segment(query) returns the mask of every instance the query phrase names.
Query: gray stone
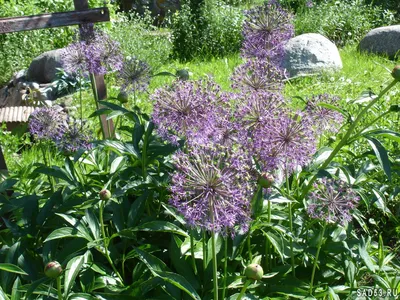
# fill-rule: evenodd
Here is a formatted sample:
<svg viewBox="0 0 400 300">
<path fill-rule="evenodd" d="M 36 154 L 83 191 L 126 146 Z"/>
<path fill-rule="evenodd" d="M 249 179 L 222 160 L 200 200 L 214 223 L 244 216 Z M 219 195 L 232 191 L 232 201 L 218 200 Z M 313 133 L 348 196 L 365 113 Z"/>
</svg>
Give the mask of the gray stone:
<svg viewBox="0 0 400 300">
<path fill-rule="evenodd" d="M 58 49 L 54 50 L 48 51 L 40 55 L 33 60 L 28 69 L 27 74 L 27 79 L 34 82 L 41 83 L 50 83 L 56 79 L 57 68 L 63 68 L 63 64 L 62 55 L 64 49 Z"/>
<path fill-rule="evenodd" d="M 370 53 L 386 55 L 391 59 L 395 58 L 396 55 L 400 55 L 400 25 L 389 26 L 376 28 L 367 33 L 365 37 L 360 41 L 359 48 L 360 51 L 364 51 Z"/>
<path fill-rule="evenodd" d="M 283 66 L 289 73 L 291 77 L 299 75 L 318 73 L 322 71 L 335 71 L 342 68 L 342 63 L 339 52 L 335 44 L 320 34 L 312 33 L 307 33 L 295 37 L 289 40 L 285 46 L 284 53 Z"/>
</svg>

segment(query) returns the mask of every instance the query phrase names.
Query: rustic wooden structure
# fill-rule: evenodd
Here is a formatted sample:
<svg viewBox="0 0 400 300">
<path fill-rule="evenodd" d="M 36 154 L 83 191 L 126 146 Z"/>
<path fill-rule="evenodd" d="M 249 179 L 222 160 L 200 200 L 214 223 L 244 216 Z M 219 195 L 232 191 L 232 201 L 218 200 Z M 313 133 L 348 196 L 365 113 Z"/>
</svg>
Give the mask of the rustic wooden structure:
<svg viewBox="0 0 400 300">
<path fill-rule="evenodd" d="M 0 21 L 0 34 L 22 31 L 66 26 L 73 25 L 78 25 L 85 28 L 87 33 L 93 30 L 93 26 L 88 25 L 93 23 L 109 21 L 110 19 L 108 7 L 89 9 L 88 0 L 74 0 L 75 11 L 68 12 L 44 14 L 38 15 L 21 17 L 1 18 Z M 97 90 L 98 100 L 104 100 L 107 96 L 107 92 L 104 80 L 104 76 L 100 75 L 95 75 L 95 81 Z M 113 130 L 113 124 L 111 120 L 107 121 L 104 115 L 101 118 L 102 126 L 106 129 L 105 136 L 110 137 Z M 0 144 L 0 172 L 7 172 L 7 167 Z"/>
</svg>

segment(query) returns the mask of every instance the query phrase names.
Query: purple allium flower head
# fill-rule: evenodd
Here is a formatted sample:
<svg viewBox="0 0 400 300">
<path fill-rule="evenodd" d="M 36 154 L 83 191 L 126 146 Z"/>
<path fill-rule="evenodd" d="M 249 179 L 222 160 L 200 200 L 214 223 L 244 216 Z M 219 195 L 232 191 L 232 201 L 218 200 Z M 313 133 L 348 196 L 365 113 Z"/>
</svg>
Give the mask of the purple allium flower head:
<svg viewBox="0 0 400 300">
<path fill-rule="evenodd" d="M 54 106 L 52 107 L 43 107 L 34 111 L 29 118 L 28 125 L 30 133 L 39 139 L 43 139 L 52 140 L 56 142 L 60 140 L 64 134 L 67 129 L 68 125 L 68 115 L 64 112 L 60 106 Z"/>
<path fill-rule="evenodd" d="M 253 146 L 259 158 L 259 163 L 263 166 L 262 171 L 270 172 L 277 168 L 285 170 L 289 173 L 293 172 L 297 167 L 306 165 L 310 160 L 316 149 L 315 134 L 312 128 L 312 121 L 309 117 L 298 112 L 296 115 L 281 113 L 263 121 L 264 126 L 260 126 L 258 130 L 255 130 L 253 137 Z"/>
<path fill-rule="evenodd" d="M 292 23 L 293 16 L 281 7 L 275 0 L 269 3 L 252 9 L 246 12 L 247 19 L 244 24 L 243 29 L 243 34 L 244 40 L 242 46 L 242 55 L 245 57 L 255 57 L 267 59 L 271 61 L 280 67 L 282 60 L 284 43 L 294 36 L 294 27 Z"/>
<path fill-rule="evenodd" d="M 238 227 L 244 231 L 248 230 L 250 219 L 250 192 L 252 188 L 249 182 L 249 175 L 247 171 L 247 164 L 243 162 L 240 153 L 234 153 L 231 148 L 227 148 L 220 146 L 213 146 L 197 145 L 193 144 L 186 153 L 179 151 L 173 158 L 177 170 L 172 177 L 172 181 L 171 190 L 172 194 L 170 202 L 184 217 L 190 226 L 199 226 L 200 228 L 225 234 L 229 232 L 233 235 Z"/>
<path fill-rule="evenodd" d="M 104 74 L 109 70 L 113 71 L 120 70 L 122 66 L 122 56 L 118 42 L 112 40 L 106 33 L 96 30 L 92 35 L 84 34 L 82 40 L 70 44 L 66 49 L 63 55 L 65 70 L 69 73 L 75 73 L 83 75 L 87 72 L 99 75 Z"/>
<path fill-rule="evenodd" d="M 81 42 L 76 42 L 69 45 L 62 54 L 64 63 L 64 68 L 67 73 L 83 75 L 88 72 L 86 53 L 87 44 L 83 41 L 79 41 Z"/>
<path fill-rule="evenodd" d="M 210 135 L 214 129 L 216 124 L 220 121 L 220 117 L 225 115 L 221 112 L 224 106 L 220 105 L 224 100 L 219 86 L 210 81 L 205 83 L 201 81 L 194 82 L 190 81 L 177 81 L 170 87 L 158 89 L 152 96 L 152 100 L 155 101 L 152 117 L 153 122 L 157 125 L 157 129 L 160 136 L 176 145 L 178 138 L 186 138 L 190 136 L 197 141 Z"/>
<path fill-rule="evenodd" d="M 117 74 L 119 79 L 122 81 L 122 85 L 121 89 L 125 91 L 136 92 L 142 92 L 146 91 L 148 87 L 150 82 L 151 70 L 150 66 L 146 63 L 133 57 L 133 58 L 128 57 L 124 60 L 121 71 Z"/>
<path fill-rule="evenodd" d="M 267 91 L 278 92 L 282 90 L 283 86 L 283 74 L 282 70 L 276 67 L 271 63 L 267 60 L 255 58 L 256 59 L 250 59 L 243 64 L 236 68 L 232 76 L 232 88 L 236 89 L 240 89 L 245 92 L 262 91 Z"/>
<path fill-rule="evenodd" d="M 335 96 L 325 94 L 313 96 L 307 100 L 306 110 L 315 121 L 315 126 L 318 133 L 322 133 L 326 131 L 336 132 L 339 128 L 343 120 L 343 116 L 338 112 L 334 110 L 321 106 L 321 104 L 325 103 L 329 105 L 333 106 L 337 105 L 339 98 Z"/>
<path fill-rule="evenodd" d="M 350 188 L 347 184 L 341 181 L 334 181 L 333 179 L 323 178 L 316 181 L 314 184 L 315 191 L 310 193 L 309 197 L 311 201 L 307 209 L 310 217 L 325 220 L 328 222 L 339 223 L 344 224 L 352 220 L 351 210 L 355 208 L 359 201 L 359 197 L 354 190 Z"/>
<path fill-rule="evenodd" d="M 312 0 L 308 0 L 306 3 L 306 7 L 310 8 L 314 6 L 314 4 Z"/>
<path fill-rule="evenodd" d="M 73 153 L 81 149 L 84 150 L 88 150 L 92 148 L 90 141 L 92 137 L 91 133 L 86 128 L 82 126 L 75 120 L 71 125 L 70 123 L 68 130 L 66 130 L 62 138 L 58 141 L 57 145 L 60 150 L 67 154 Z"/>
</svg>

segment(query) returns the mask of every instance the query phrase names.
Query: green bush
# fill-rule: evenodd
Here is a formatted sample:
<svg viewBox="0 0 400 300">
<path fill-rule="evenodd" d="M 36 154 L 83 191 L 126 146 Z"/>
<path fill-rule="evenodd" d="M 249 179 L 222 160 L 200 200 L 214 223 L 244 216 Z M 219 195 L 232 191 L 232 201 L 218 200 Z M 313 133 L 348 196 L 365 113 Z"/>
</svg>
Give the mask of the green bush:
<svg viewBox="0 0 400 300">
<path fill-rule="evenodd" d="M 190 3 L 183 3 L 181 10 L 172 16 L 173 46 L 173 51 L 174 57 L 184 61 L 192 59 L 196 57 L 201 58 L 222 57 L 235 52 L 239 51 L 242 39 L 241 31 L 244 18 L 242 11 L 238 8 L 227 5 L 222 2 L 210 0 L 202 3 L 199 11 L 197 12 Z"/>
<path fill-rule="evenodd" d="M 108 30 L 113 39 L 119 42 L 124 56 L 134 56 L 150 65 L 154 71 L 156 70 L 169 59 L 172 48 L 170 33 L 165 30 L 159 30 L 154 26 L 152 25 L 153 19 L 150 14 L 148 11 L 144 16 L 140 16 L 137 14 L 123 15 L 125 14 L 118 14 L 115 22 L 113 22 L 113 26 Z"/>
<path fill-rule="evenodd" d="M 369 30 L 378 27 L 394 24 L 395 20 L 393 12 L 386 10 L 379 6 L 367 5 L 365 0 L 330 1 L 326 1 L 304 10 L 296 15 L 295 24 L 296 35 L 313 32 L 322 34 L 340 46 L 350 43 L 359 41 Z"/>
</svg>

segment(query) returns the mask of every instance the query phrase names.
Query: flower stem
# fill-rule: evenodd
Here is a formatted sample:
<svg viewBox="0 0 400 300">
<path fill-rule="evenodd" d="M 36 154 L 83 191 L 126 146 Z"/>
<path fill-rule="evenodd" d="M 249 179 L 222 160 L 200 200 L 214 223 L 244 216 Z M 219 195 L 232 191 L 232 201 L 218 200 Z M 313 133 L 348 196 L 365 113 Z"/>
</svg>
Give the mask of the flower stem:
<svg viewBox="0 0 400 300">
<path fill-rule="evenodd" d="M 291 254 L 291 265 L 292 273 L 293 277 L 296 277 L 295 270 L 294 255 L 293 238 L 294 234 L 293 229 L 293 219 L 292 212 L 293 214 L 292 207 L 292 201 L 290 201 L 289 204 L 289 223 L 291 235 L 289 238 Z M 290 189 L 289 178 L 288 169 L 287 166 L 285 171 L 286 175 L 286 184 L 287 194 L 290 195 Z"/>
<path fill-rule="evenodd" d="M 341 149 L 348 141 L 351 135 L 362 118 L 375 103 L 381 99 L 383 95 L 391 89 L 398 81 L 397 79 L 394 79 L 385 89 L 381 91 L 379 95 L 366 106 L 358 115 L 354 122 L 350 126 L 348 130 L 345 135 L 334 149 L 329 156 L 325 161 L 320 167 L 319 169 L 322 170 L 326 168 Z M 301 199 L 303 199 L 310 189 L 312 185 L 317 178 L 317 174 L 315 174 L 308 183 L 301 196 Z"/>
<path fill-rule="evenodd" d="M 266 234 L 265 239 L 265 270 L 270 270 L 271 264 L 271 260 L 272 250 L 270 253 L 270 243 L 268 238 Z M 270 227 L 271 225 L 271 201 L 268 200 L 268 205 L 267 209 L 268 213 L 268 223 Z"/>
<path fill-rule="evenodd" d="M 197 270 L 195 258 L 194 249 L 194 244 L 193 231 L 192 229 L 192 234 L 190 236 L 190 244 L 191 257 L 192 265 L 195 275 L 197 275 Z"/>
<path fill-rule="evenodd" d="M 251 282 L 251 280 L 247 279 L 244 286 L 243 287 L 239 295 L 236 299 L 237 300 L 241 300 L 241 299 L 245 293 L 247 289 Z"/>
<path fill-rule="evenodd" d="M 311 278 L 309 293 L 311 296 L 313 293 L 313 286 L 315 273 L 321 248 L 324 238 L 325 231 L 326 227 L 326 221 L 324 221 L 324 223 L 321 238 L 318 244 L 317 249 L 316 255 L 314 260 L 312 273 Z"/>
<path fill-rule="evenodd" d="M 61 288 L 61 276 L 58 276 L 56 280 L 57 282 L 57 286 L 58 300 L 63 300 L 63 298 Z"/>
<path fill-rule="evenodd" d="M 215 232 L 213 229 L 212 234 L 212 250 L 213 270 L 213 274 L 214 296 L 213 300 L 218 300 L 218 283 L 217 264 L 217 260 L 216 245 L 216 241 Z"/>
<path fill-rule="evenodd" d="M 106 235 L 105 230 L 103 215 L 105 203 L 105 201 L 101 201 L 100 205 L 99 216 L 101 228 L 102 236 L 104 243 L 104 253 L 107 259 L 113 270 L 120 280 L 122 284 L 123 283 L 123 279 L 122 278 L 111 259 L 110 255 L 109 257 L 108 244 L 108 239 Z"/>
<path fill-rule="evenodd" d="M 249 255 L 249 259 L 251 263 L 253 259 L 252 253 L 251 246 L 250 230 L 249 233 L 247 237 L 247 243 Z"/>
<path fill-rule="evenodd" d="M 228 252 L 228 240 L 226 236 L 224 239 L 224 278 L 223 282 L 222 299 L 224 300 L 225 298 L 226 291 L 227 275 L 227 270 Z"/>
</svg>

